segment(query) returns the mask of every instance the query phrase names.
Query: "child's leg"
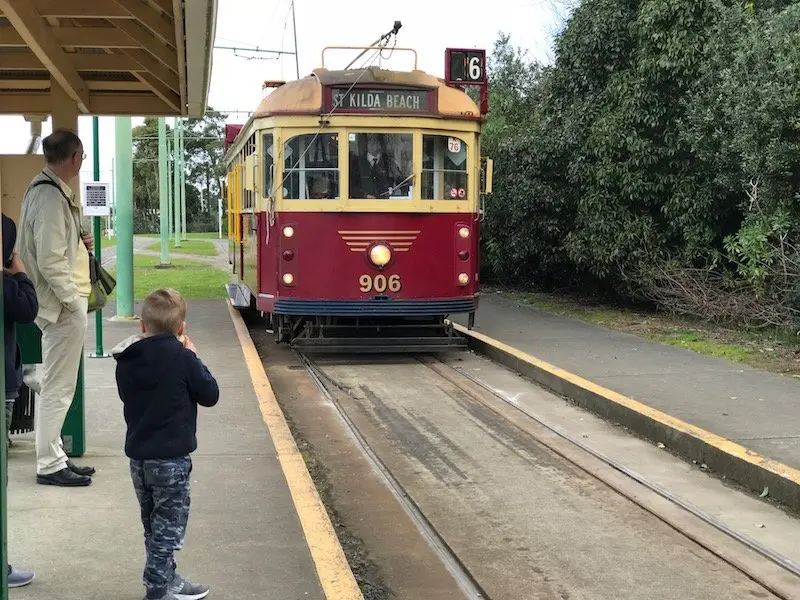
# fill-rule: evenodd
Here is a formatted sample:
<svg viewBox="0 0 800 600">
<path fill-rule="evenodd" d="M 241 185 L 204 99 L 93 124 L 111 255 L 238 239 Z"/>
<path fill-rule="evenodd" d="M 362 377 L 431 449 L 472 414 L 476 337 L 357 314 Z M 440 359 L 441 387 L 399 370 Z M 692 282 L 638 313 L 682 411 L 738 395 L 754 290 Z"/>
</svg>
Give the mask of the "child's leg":
<svg viewBox="0 0 800 600">
<path fill-rule="evenodd" d="M 176 567 L 174 559 L 174 552 L 183 546 L 190 505 L 190 482 L 191 460 L 188 456 L 176 459 L 144 461 L 144 472 L 145 480 L 152 496 L 153 507 L 149 522 L 151 532 L 149 541 L 144 578 L 148 598 L 159 598 L 165 595 L 175 576 Z"/>
<path fill-rule="evenodd" d="M 145 546 L 148 565 L 150 563 L 150 546 L 152 534 L 151 525 L 151 518 L 154 508 L 154 503 L 151 490 L 147 487 L 144 464 L 144 461 L 130 459 L 130 466 L 131 476 L 134 488 L 140 508 L 140 515 L 144 530 Z M 143 585 L 148 586 L 147 574 L 146 569 L 143 575 Z"/>
</svg>

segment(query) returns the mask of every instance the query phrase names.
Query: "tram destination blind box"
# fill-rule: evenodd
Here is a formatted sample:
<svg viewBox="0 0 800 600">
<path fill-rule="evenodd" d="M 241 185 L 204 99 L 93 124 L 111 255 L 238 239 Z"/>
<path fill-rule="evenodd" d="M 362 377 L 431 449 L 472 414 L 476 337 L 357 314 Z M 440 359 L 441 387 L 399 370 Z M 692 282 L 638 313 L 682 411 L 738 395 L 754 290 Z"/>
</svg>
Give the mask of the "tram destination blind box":
<svg viewBox="0 0 800 600">
<path fill-rule="evenodd" d="M 85 182 L 83 185 L 84 209 L 84 215 L 96 217 L 110 215 L 109 193 L 109 184 L 97 182 Z"/>
</svg>

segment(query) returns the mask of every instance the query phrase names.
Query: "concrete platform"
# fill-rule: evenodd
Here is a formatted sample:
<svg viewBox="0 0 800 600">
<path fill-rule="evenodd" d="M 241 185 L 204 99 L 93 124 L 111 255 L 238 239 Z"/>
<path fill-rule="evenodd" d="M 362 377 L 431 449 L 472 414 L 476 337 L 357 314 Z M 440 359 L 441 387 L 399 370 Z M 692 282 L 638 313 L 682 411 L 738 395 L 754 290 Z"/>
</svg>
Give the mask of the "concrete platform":
<svg viewBox="0 0 800 600">
<path fill-rule="evenodd" d="M 505 363 L 557 391 L 655 441 L 663 442 L 677 451 L 758 492 L 769 486 L 770 496 L 800 511 L 800 413 L 797 409 L 800 381 L 616 332 L 601 327 L 540 311 L 489 293 L 482 297 L 473 331 L 492 339 L 480 340 L 473 336 L 473 346 L 487 351 Z M 503 343 L 520 352 L 501 348 Z M 453 319 L 464 326 L 467 319 Z"/>
<path fill-rule="evenodd" d="M 192 508 L 185 548 L 176 557 L 181 574 L 211 585 L 210 599 L 332 599 L 321 584 L 319 558 L 309 546 L 306 511 L 318 509 L 314 498 L 291 487 L 292 474 L 284 466 L 286 450 L 276 449 L 265 421 L 262 383 L 254 386 L 237 332 L 225 301 L 189 302 L 188 333 L 222 389 L 217 407 L 199 410 L 198 446 L 194 459 Z M 141 581 L 144 562 L 143 534 L 124 450 L 124 419 L 114 380 L 115 359 L 86 359 L 86 413 L 87 453 L 75 462 L 96 466 L 97 472 L 90 487 L 70 489 L 36 485 L 33 433 L 14 437 L 9 460 L 9 559 L 12 564 L 35 570 L 38 578 L 31 586 L 10 592 L 13 598 L 23 600 L 140 600 L 144 595 Z M 138 323 L 104 321 L 105 352 L 139 328 Z M 94 321 L 91 317 L 85 353 L 94 352 Z M 106 317 L 116 313 L 112 307 L 104 312 Z"/>
</svg>

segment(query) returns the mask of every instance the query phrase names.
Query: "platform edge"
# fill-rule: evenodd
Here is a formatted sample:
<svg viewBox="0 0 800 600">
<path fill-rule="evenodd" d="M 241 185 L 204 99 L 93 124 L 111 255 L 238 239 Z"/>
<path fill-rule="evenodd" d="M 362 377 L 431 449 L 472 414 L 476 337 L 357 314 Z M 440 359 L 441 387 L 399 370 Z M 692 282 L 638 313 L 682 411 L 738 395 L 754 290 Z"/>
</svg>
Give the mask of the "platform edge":
<svg viewBox="0 0 800 600">
<path fill-rule="evenodd" d="M 768 487 L 770 497 L 796 513 L 800 513 L 800 471 L 783 463 L 763 456 L 739 444 L 662 412 L 632 398 L 601 386 L 481 333 L 453 322 L 454 329 L 466 338 L 471 349 L 533 380 L 556 393 L 574 400 L 578 405 L 600 416 L 630 429 L 655 443 L 663 443 L 667 448 L 683 457 L 706 465 L 710 470 L 759 494 Z"/>
<path fill-rule="evenodd" d="M 258 402 L 260 411 L 274 443 L 278 460 L 289 488 L 321 586 L 327 600 L 363 600 L 363 597 L 326 510 L 285 419 L 258 353 L 241 316 L 228 299 L 226 303 L 240 344 Z"/>
</svg>

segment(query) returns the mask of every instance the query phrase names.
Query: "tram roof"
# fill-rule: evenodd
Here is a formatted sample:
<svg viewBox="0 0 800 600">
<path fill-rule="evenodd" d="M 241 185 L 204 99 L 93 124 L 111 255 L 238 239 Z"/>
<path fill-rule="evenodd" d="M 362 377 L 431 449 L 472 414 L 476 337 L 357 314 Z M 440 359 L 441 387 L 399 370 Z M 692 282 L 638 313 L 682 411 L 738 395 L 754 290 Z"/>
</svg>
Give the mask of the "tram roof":
<svg viewBox="0 0 800 600">
<path fill-rule="evenodd" d="M 315 69 L 312 74 L 301 79 L 284 83 L 263 99 L 253 114 L 252 119 L 281 115 L 324 114 L 323 88 L 332 87 L 360 89 L 374 87 L 385 89 L 395 88 L 437 90 L 436 115 L 442 118 L 480 120 L 480 112 L 476 103 L 463 91 L 447 86 L 443 80 L 420 70 L 408 71 L 391 71 L 372 66 L 366 69 L 330 70 L 323 68 Z"/>
<path fill-rule="evenodd" d="M 15 0 L 0 0 L 0 114 L 50 114 L 53 110 L 50 83 L 54 79 L 78 106 L 79 114 L 110 115 L 179 115 L 199 117 L 205 113 L 209 88 L 217 9 L 217 0 Z"/>
</svg>

